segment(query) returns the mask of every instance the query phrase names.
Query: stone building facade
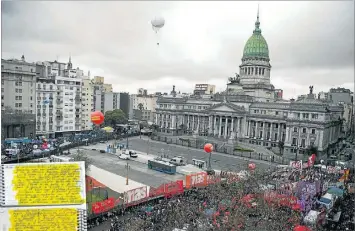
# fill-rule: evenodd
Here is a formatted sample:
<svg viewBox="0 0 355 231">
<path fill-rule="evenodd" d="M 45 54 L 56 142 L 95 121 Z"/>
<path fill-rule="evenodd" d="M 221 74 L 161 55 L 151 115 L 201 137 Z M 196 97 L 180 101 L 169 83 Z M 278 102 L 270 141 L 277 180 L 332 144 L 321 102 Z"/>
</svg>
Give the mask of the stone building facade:
<svg viewBox="0 0 355 231">
<path fill-rule="evenodd" d="M 330 155 L 338 150 L 342 135 L 343 107 L 334 105 L 329 102 L 318 99 L 313 92 L 313 86 L 309 86 L 309 95 L 297 101 L 293 100 L 287 101 L 275 98 L 275 88 L 270 82 L 270 74 L 271 68 L 267 43 L 261 34 L 260 24 L 258 15 L 253 34 L 246 43 L 243 53 L 242 62 L 240 66 L 240 74 L 230 78 L 225 91 L 208 97 L 198 95 L 190 96 L 183 96 L 175 94 L 158 97 L 155 119 L 155 124 L 159 126 L 161 132 L 174 135 L 186 133 L 202 135 L 232 142 L 240 141 L 262 146 L 270 150 L 281 153 L 285 156 L 293 158 L 299 155 L 308 154 L 311 148 L 316 148 L 320 155 L 326 154 Z"/>
</svg>

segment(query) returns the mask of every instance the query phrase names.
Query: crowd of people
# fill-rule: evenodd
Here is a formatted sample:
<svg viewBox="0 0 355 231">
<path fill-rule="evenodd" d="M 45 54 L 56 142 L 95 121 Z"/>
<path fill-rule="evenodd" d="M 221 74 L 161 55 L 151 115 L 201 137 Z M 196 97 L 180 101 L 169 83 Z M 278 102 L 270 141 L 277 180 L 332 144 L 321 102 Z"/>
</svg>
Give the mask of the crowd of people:
<svg viewBox="0 0 355 231">
<path fill-rule="evenodd" d="M 89 222 L 89 228 L 97 226 L 101 223 L 109 223 L 109 227 L 94 230 L 107 231 L 146 231 L 155 230 L 162 231 L 197 230 L 209 231 L 210 230 L 236 231 L 240 230 L 247 231 L 266 231 L 270 230 L 275 231 L 280 231 L 291 230 L 298 225 L 309 225 L 304 223 L 304 219 L 307 214 L 306 209 L 295 208 L 289 203 L 283 203 L 267 200 L 265 195 L 269 195 L 269 191 L 260 185 L 265 185 L 274 177 L 273 173 L 252 173 L 247 179 L 234 182 L 228 180 L 202 188 L 194 188 L 174 197 L 157 199 L 134 206 L 128 207 L 123 207 Z M 354 226 L 353 214 L 355 210 L 353 206 L 354 200 L 354 194 L 349 193 L 341 200 L 339 200 L 339 208 L 344 211 L 341 221 L 337 225 L 324 223 L 320 226 L 316 226 L 311 230 L 351 230 Z M 323 177 L 321 172 L 317 170 L 310 170 L 301 176 L 311 182 Z M 293 196 L 287 195 L 287 191 L 277 190 L 277 192 L 289 197 L 291 202 Z"/>
</svg>

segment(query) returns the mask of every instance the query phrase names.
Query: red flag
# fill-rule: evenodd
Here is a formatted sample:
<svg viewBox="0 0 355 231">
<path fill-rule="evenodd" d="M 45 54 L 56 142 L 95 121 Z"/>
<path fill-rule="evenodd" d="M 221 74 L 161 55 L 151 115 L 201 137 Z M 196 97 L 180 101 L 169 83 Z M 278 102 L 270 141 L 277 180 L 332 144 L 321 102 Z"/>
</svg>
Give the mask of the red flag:
<svg viewBox="0 0 355 231">
<path fill-rule="evenodd" d="M 317 155 L 313 154 L 308 158 L 308 166 L 311 167 L 313 166 L 316 158 L 316 156 Z"/>
</svg>

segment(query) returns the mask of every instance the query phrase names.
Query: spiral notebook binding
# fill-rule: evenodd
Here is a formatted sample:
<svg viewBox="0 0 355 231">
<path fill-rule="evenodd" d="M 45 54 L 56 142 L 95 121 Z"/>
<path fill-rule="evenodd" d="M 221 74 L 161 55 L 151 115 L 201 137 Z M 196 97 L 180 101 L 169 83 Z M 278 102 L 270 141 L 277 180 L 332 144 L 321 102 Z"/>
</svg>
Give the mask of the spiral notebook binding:
<svg viewBox="0 0 355 231">
<path fill-rule="evenodd" d="M 5 204 L 5 187 L 4 170 L 4 165 L 1 164 L 0 167 L 0 206 L 4 206 Z"/>
</svg>

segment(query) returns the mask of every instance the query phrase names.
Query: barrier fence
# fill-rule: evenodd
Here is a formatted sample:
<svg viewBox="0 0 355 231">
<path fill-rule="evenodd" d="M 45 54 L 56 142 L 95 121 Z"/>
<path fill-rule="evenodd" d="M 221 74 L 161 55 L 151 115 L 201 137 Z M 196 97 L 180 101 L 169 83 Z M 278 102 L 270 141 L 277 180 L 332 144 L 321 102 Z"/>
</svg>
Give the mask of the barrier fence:
<svg viewBox="0 0 355 231">
<path fill-rule="evenodd" d="M 185 180 L 183 180 L 178 180 L 174 182 L 164 183 L 157 187 L 151 187 L 145 186 L 136 188 L 125 192 L 123 196 L 123 200 L 118 202 L 113 198 L 109 198 L 103 201 L 96 202 L 92 205 L 92 209 L 91 213 L 88 217 L 88 219 L 92 219 L 97 217 L 97 216 L 110 211 L 121 206 L 127 208 L 133 206 L 158 198 L 162 197 L 169 198 L 176 195 L 183 194 L 185 190 L 189 190 L 193 187 L 205 187 L 211 184 L 217 183 L 221 181 L 221 176 L 217 175 L 208 175 L 204 172 L 202 172 L 186 175 Z M 184 181 L 186 182 L 184 187 Z"/>
<path fill-rule="evenodd" d="M 289 160 L 283 157 L 273 155 L 271 158 L 269 154 L 258 153 L 252 150 L 248 151 L 248 149 L 236 150 L 235 147 L 207 140 L 191 138 L 192 139 L 182 139 L 163 136 L 151 136 L 151 139 L 157 141 L 164 142 L 168 144 L 172 144 L 199 149 L 203 149 L 206 142 L 212 143 L 215 151 L 221 153 L 252 159 L 258 160 L 269 161 L 280 164 L 288 164 Z"/>
<path fill-rule="evenodd" d="M 77 141 L 69 144 L 63 147 L 60 147 L 54 150 L 49 151 L 47 152 L 43 152 L 39 155 L 29 154 L 24 156 L 20 156 L 20 159 L 16 156 L 10 159 L 2 160 L 2 164 L 20 163 L 29 161 L 29 160 L 47 157 L 49 157 L 52 155 L 59 155 L 64 151 L 65 151 L 82 146 L 89 145 L 100 142 L 101 141 L 106 141 L 114 139 L 123 139 L 127 137 L 126 135 L 122 136 L 116 136 L 116 138 L 113 134 L 109 134 L 104 136 L 103 137 L 91 138 L 86 141 Z M 137 136 L 136 134 L 132 134 L 128 137 Z"/>
</svg>

